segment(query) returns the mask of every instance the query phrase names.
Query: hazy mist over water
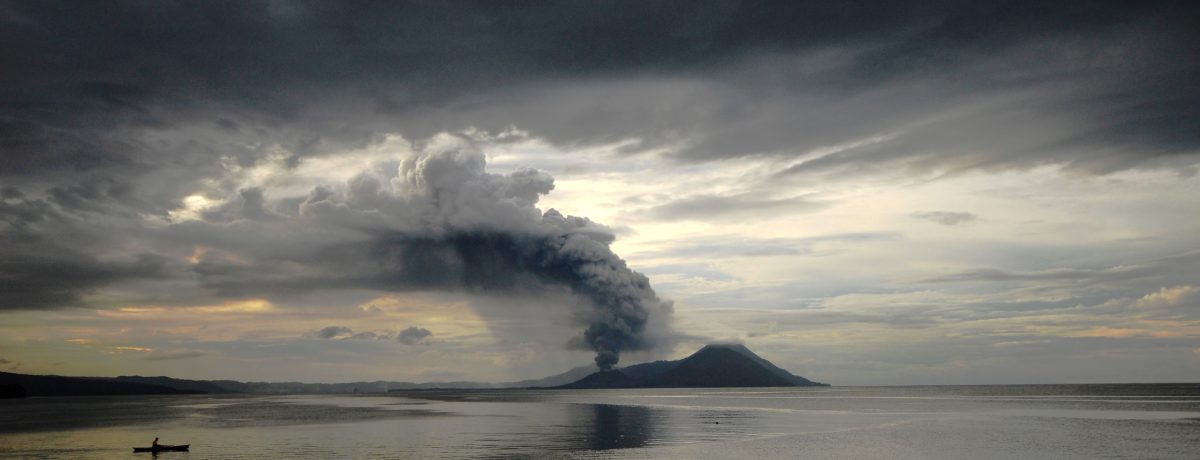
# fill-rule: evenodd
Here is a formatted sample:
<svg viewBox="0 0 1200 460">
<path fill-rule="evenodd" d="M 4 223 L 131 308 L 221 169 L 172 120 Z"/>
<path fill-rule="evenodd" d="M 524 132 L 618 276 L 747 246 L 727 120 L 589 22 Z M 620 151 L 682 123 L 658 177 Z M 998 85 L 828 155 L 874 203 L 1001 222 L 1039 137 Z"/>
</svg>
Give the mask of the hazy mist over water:
<svg viewBox="0 0 1200 460">
<path fill-rule="evenodd" d="M 130 456 L 130 447 L 148 445 L 156 435 L 165 444 L 192 444 L 191 453 L 160 453 L 163 458 L 506 458 L 518 457 L 629 458 L 1195 458 L 1200 451 L 1200 384 L 1132 384 L 1128 385 L 1061 385 L 605 390 L 582 391 L 496 390 L 478 391 L 416 391 L 383 395 L 309 396 L 196 396 L 40 398 L 0 401 L 0 458 L 114 458 Z"/>
</svg>

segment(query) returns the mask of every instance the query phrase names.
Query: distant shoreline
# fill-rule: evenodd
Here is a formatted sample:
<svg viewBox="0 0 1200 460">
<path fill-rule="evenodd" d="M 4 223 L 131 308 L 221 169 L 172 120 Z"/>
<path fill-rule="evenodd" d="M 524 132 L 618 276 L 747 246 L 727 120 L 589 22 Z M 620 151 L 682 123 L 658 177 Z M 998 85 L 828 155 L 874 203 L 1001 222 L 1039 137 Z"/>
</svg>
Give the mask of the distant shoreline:
<svg viewBox="0 0 1200 460">
<path fill-rule="evenodd" d="M 476 391 L 577 391 L 569 388 L 536 387 L 528 386 L 516 387 L 486 386 L 439 386 L 438 382 L 422 383 L 420 387 L 392 388 L 370 391 L 366 389 L 377 382 L 322 383 L 267 382 L 235 382 L 244 385 L 261 385 L 261 389 L 277 386 L 275 391 L 205 391 L 195 388 L 200 384 L 218 384 L 229 380 L 188 380 L 165 377 L 86 377 L 20 374 L 0 372 L 0 388 L 7 388 L 11 391 L 0 400 L 29 397 L 115 396 L 214 395 L 368 395 Z M 837 385 L 802 387 L 657 387 L 644 389 L 724 388 L 855 389 L 887 388 L 956 387 L 967 389 L 975 387 L 1062 387 L 1091 388 L 1140 386 L 1175 387 L 1194 390 L 1193 394 L 1200 394 L 1200 382 L 1129 382 L 1097 383 L 1084 383 L 925 384 L 882 385 Z M 13 392 L 17 386 L 24 390 L 24 395 Z M 155 384 L 145 383 L 148 379 L 165 383 Z M 352 391 L 355 386 L 361 387 L 358 392 Z M 294 388 L 290 391 L 283 391 L 283 387 Z M 617 390 L 643 388 L 611 388 Z"/>
</svg>

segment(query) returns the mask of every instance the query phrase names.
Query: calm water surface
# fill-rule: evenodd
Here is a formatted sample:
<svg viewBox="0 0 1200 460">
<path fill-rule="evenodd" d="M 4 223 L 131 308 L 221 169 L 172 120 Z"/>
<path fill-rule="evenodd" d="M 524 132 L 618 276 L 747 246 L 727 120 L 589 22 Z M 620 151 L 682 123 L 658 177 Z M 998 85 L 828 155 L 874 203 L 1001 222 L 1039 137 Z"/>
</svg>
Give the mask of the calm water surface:
<svg viewBox="0 0 1200 460">
<path fill-rule="evenodd" d="M 132 454 L 131 447 L 148 445 L 156 435 L 165 443 L 192 444 L 191 453 L 159 453 L 158 459 L 257 458 L 843 458 L 1045 458 L 1135 458 L 1200 459 L 1200 384 L 1158 385 L 1073 385 L 781 388 L 741 389 L 416 391 L 383 395 L 325 396 L 169 396 L 38 398 L 0 401 L 0 458 L 148 458 L 151 454 Z"/>
</svg>

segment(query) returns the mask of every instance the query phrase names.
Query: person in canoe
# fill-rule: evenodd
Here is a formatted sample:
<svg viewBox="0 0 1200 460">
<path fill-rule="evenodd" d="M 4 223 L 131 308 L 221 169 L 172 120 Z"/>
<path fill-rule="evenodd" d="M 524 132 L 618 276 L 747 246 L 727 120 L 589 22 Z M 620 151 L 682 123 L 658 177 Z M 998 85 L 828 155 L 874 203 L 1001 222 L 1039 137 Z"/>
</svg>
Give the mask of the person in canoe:
<svg viewBox="0 0 1200 460">
<path fill-rule="evenodd" d="M 156 437 L 150 447 L 134 447 L 133 450 L 135 453 L 140 452 L 147 452 L 156 453 L 164 451 L 188 451 L 191 446 L 187 444 L 177 445 L 164 445 L 159 443 L 159 438 Z"/>
</svg>

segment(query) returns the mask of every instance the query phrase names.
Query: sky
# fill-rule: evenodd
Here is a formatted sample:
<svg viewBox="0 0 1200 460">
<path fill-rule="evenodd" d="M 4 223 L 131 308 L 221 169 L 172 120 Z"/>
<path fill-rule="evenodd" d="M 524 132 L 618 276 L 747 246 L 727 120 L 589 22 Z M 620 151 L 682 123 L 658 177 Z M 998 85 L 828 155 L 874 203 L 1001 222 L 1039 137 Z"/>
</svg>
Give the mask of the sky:
<svg viewBox="0 0 1200 460">
<path fill-rule="evenodd" d="M 592 363 L 607 366 L 683 357 L 710 342 L 739 342 L 799 376 L 840 385 L 1200 381 L 1200 45 L 1200 8 L 1185 2 L 821 2 L 793 1 L 441 2 L 249 1 L 194 2 L 0 1 L 0 371 L 69 375 L 165 375 L 183 378 L 326 382 L 363 380 L 508 381 L 541 377 Z"/>
</svg>

